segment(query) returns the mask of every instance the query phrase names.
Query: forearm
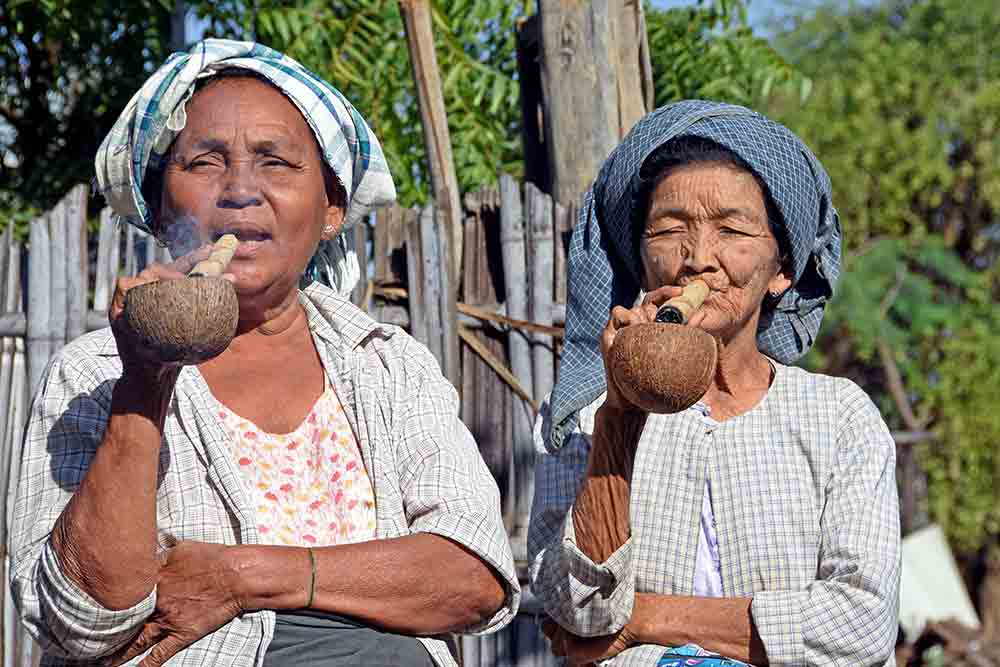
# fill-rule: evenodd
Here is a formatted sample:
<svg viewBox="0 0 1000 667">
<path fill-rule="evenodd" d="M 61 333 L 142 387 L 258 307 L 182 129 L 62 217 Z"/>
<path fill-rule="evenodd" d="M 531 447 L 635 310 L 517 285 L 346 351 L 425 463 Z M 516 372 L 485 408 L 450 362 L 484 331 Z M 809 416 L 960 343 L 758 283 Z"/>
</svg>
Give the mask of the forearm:
<svg viewBox="0 0 1000 667">
<path fill-rule="evenodd" d="M 348 615 L 392 632 L 415 635 L 433 635 L 467 628 L 490 616 L 504 603 L 505 591 L 500 579 L 489 566 L 463 547 L 445 538 L 431 534 L 417 534 L 404 537 L 313 549 L 316 566 L 315 589 L 311 609 Z M 237 547 L 239 598 L 244 609 L 296 609 L 307 604 L 311 572 L 307 549 L 297 547 L 249 547 Z"/>
<path fill-rule="evenodd" d="M 656 644 L 666 646 L 676 646 L 692 643 L 729 658 L 749 663 L 758 667 L 765 667 L 768 663 L 764 648 L 752 620 L 751 609 L 752 598 L 727 598 L 691 597 L 638 593 L 636 597 L 631 624 L 635 634 L 635 643 Z"/>
<path fill-rule="evenodd" d="M 172 378 L 156 390 L 123 378 L 114 388 L 108 425 L 102 440 L 82 482 L 55 524 L 52 535 L 53 546 L 65 575 L 102 605 L 110 609 L 127 609 L 144 599 L 155 585 L 159 564 L 157 557 L 156 500 L 160 443 L 167 406 L 173 385 Z"/>
<path fill-rule="evenodd" d="M 647 417 L 646 413 L 635 410 L 624 410 L 603 406 L 597 412 L 586 476 L 577 495 L 573 508 L 573 524 L 577 547 L 596 563 L 604 563 L 630 537 L 629 508 L 631 474 L 635 451 Z"/>
</svg>

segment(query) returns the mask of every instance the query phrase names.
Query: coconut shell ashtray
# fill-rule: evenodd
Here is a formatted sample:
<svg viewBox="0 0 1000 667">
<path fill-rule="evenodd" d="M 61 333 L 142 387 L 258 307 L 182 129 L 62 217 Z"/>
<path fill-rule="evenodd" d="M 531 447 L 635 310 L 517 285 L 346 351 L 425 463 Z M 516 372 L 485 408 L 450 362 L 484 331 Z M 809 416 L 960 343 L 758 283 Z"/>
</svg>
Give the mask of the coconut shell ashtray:
<svg viewBox="0 0 1000 667">
<path fill-rule="evenodd" d="M 122 318 L 124 326 L 131 330 L 135 340 L 148 349 L 154 351 L 162 363 L 185 365 L 199 364 L 218 355 L 228 347 L 236 333 L 239 307 L 235 290 L 231 282 L 221 277 L 239 242 L 233 234 L 226 234 L 216 241 L 209 257 L 196 265 L 185 278 L 153 282 L 134 287 L 126 293 Z"/>
<path fill-rule="evenodd" d="M 685 325 L 691 316 L 710 293 L 707 284 L 699 280 L 685 287 L 682 294 L 664 303 L 658 310 L 655 322 L 636 324 L 625 327 L 618 332 L 609 352 L 609 364 L 614 381 L 626 400 L 643 410 L 652 413 L 678 413 L 695 404 L 708 390 L 715 372 L 718 356 L 717 341 L 705 331 Z"/>
</svg>

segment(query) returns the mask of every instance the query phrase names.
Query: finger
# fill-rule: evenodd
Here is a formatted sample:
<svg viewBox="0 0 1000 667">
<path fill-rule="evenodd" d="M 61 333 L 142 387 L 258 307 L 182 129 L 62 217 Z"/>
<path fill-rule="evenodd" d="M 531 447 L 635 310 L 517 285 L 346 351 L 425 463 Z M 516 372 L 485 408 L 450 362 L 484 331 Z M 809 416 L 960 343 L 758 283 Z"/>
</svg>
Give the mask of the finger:
<svg viewBox="0 0 1000 667">
<path fill-rule="evenodd" d="M 169 635 L 153 647 L 149 654 L 139 663 L 139 667 L 161 667 L 168 660 L 191 643 L 174 635 Z"/>
<path fill-rule="evenodd" d="M 706 309 L 700 307 L 700 308 L 696 310 L 688 320 L 688 326 L 696 328 L 700 327 L 707 317 L 707 313 Z"/>
<path fill-rule="evenodd" d="M 116 667 L 125 663 L 142 654 L 155 644 L 162 637 L 163 633 L 161 626 L 155 622 L 151 622 L 144 625 L 137 636 L 132 641 L 132 642 L 119 652 L 110 656 L 103 661 L 104 667 Z"/>
<path fill-rule="evenodd" d="M 621 306 L 616 306 L 612 311 L 611 316 L 611 320 L 616 330 L 642 321 L 642 315 L 636 310 L 627 309 Z"/>
<path fill-rule="evenodd" d="M 165 266 L 184 275 L 190 272 L 198 262 L 208 258 L 211 253 L 212 248 L 212 244 L 204 244 L 195 250 L 178 258 Z"/>
<path fill-rule="evenodd" d="M 658 307 L 670 299 L 679 296 L 684 292 L 682 287 L 670 285 L 666 285 L 653 290 L 645 295 L 642 305 L 651 304 Z"/>
</svg>

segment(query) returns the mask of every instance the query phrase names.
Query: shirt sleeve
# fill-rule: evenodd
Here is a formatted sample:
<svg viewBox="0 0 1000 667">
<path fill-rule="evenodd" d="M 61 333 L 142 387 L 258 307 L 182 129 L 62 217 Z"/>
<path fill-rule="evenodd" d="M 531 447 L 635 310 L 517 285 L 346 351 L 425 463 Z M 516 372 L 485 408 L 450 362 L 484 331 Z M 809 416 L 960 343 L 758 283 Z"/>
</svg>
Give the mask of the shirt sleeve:
<svg viewBox="0 0 1000 667">
<path fill-rule="evenodd" d="M 557 452 L 546 447 L 544 422 L 549 418 L 549 404 L 545 400 L 535 424 L 536 465 L 535 488 L 528 535 L 529 576 L 533 594 L 539 597 L 547 614 L 562 627 L 579 636 L 601 636 L 619 631 L 631 617 L 635 593 L 631 537 L 603 563 L 594 563 L 576 544 L 572 513 L 572 507 L 585 475 L 590 445 L 590 434 L 578 426 Z"/>
<path fill-rule="evenodd" d="M 456 390 L 442 375 L 436 361 L 424 347 L 412 341 L 407 345 L 408 365 L 411 369 L 402 398 L 406 405 L 400 408 L 404 416 L 401 422 L 394 420 L 397 443 L 397 458 L 402 496 L 409 528 L 412 533 L 432 533 L 448 538 L 467 548 L 495 570 L 505 582 L 505 601 L 493 616 L 476 626 L 462 630 L 467 634 L 485 634 L 499 630 L 513 619 L 519 607 L 521 592 L 500 508 L 500 495 L 496 483 L 479 453 L 475 440 L 458 416 L 459 400 Z"/>
<path fill-rule="evenodd" d="M 751 612 L 771 665 L 879 666 L 890 660 L 897 639 L 900 567 L 900 536 L 894 442 L 875 405 L 853 382 L 841 398 L 841 427 L 837 439 L 837 461 L 827 489 L 821 520 L 820 553 L 817 580 L 804 591 L 764 591 L 754 595 Z"/>
<path fill-rule="evenodd" d="M 82 481 L 104 433 L 110 409 L 112 380 L 101 382 L 96 373 L 83 362 L 72 363 L 72 345 L 54 359 L 46 371 L 32 405 L 20 455 L 20 470 L 12 496 L 10 547 L 11 561 L 10 582 L 13 600 L 28 631 L 47 654 L 72 659 L 91 659 L 112 653 L 132 637 L 155 608 L 155 589 L 143 600 L 129 609 L 113 610 L 103 607 L 66 576 L 51 542 L 51 533 L 55 522 Z"/>
</svg>

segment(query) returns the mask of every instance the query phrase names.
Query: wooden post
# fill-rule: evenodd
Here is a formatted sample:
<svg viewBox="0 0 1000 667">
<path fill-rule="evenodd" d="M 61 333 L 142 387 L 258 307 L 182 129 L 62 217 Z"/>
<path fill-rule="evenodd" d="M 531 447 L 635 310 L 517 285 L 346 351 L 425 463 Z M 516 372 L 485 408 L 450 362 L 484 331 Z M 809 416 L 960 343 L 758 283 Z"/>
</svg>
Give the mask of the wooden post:
<svg viewBox="0 0 1000 667">
<path fill-rule="evenodd" d="M 355 225 L 352 231 L 354 249 L 356 253 L 360 270 L 360 278 L 352 293 L 352 301 L 361 308 L 367 311 L 369 307 L 365 300 L 368 290 L 368 255 L 367 251 L 368 235 L 368 226 L 367 221 L 362 221 Z"/>
<path fill-rule="evenodd" d="M 67 251 L 66 259 L 68 291 L 66 341 L 72 341 L 86 332 L 86 322 L 88 283 L 87 243 L 86 226 L 86 209 L 87 185 L 77 185 L 70 192 L 65 200 Z"/>
<path fill-rule="evenodd" d="M 50 355 L 51 332 L 50 327 L 51 309 L 51 251 L 49 234 L 48 215 L 44 215 L 30 224 L 29 239 L 30 247 L 28 289 L 27 334 L 27 350 L 29 370 L 29 393 L 33 393 L 38 386 Z"/>
<path fill-rule="evenodd" d="M 462 241 L 462 214 L 459 188 L 454 163 L 441 82 L 434 44 L 432 25 L 432 11 L 429 0 L 399 0 L 399 8 L 403 17 L 414 78 L 435 202 L 442 213 L 449 233 L 452 251 L 450 267 L 454 278 L 452 287 L 456 289 L 460 272 Z"/>
<path fill-rule="evenodd" d="M 114 284 L 111 268 L 111 250 L 116 226 L 112 219 L 112 214 L 110 208 L 106 208 L 101 211 L 98 233 L 98 255 L 95 269 L 94 310 L 106 310 L 110 303 L 110 299 Z"/>
<path fill-rule="evenodd" d="M 424 306 L 423 287 L 423 262 L 421 244 L 419 213 L 413 209 L 409 209 L 404 212 L 404 225 L 406 241 L 407 273 L 409 317 L 410 334 L 420 342 L 428 344 L 427 312 Z"/>
<path fill-rule="evenodd" d="M 132 277 L 136 275 L 138 265 L 135 244 L 136 237 L 141 233 L 133 225 L 129 224 L 125 230 L 126 237 L 125 248 L 125 276 Z"/>
<path fill-rule="evenodd" d="M 600 165 L 617 143 L 645 111 L 641 62 L 645 32 L 640 32 L 639 0 L 627 2 L 600 0 L 584 3 L 577 0 L 539 0 L 541 24 L 541 53 L 546 141 L 552 175 L 552 196 L 559 204 L 575 203 L 592 182 Z"/>
<path fill-rule="evenodd" d="M 503 173 L 500 177 L 501 207 L 501 241 L 504 267 L 507 314 L 511 318 L 524 320 L 528 318 L 525 240 L 520 186 L 512 177 Z M 512 420 L 514 450 L 515 502 L 516 506 L 513 529 L 510 537 L 515 560 L 526 560 L 526 539 L 532 489 L 530 485 L 533 471 L 527 471 L 528 462 L 535 458 L 532 431 L 534 414 L 530 406 L 523 400 L 513 399 Z M 521 331 L 512 328 L 509 335 L 511 369 L 520 382 L 531 392 L 533 380 L 530 339 Z"/>
<path fill-rule="evenodd" d="M 553 267 L 555 256 L 553 240 L 553 221 L 552 200 L 533 185 L 525 184 L 525 198 L 528 212 L 526 228 L 530 259 L 530 300 L 531 320 L 536 323 L 551 326 L 553 322 L 553 304 L 554 272 Z M 541 401 L 553 389 L 555 364 L 552 336 L 537 333 L 532 335 L 532 365 L 533 392 L 536 400 Z"/>
<path fill-rule="evenodd" d="M 50 249 L 49 261 L 50 283 L 51 294 L 50 299 L 50 321 L 49 326 L 50 356 L 54 355 L 64 344 L 67 328 L 67 308 L 69 299 L 67 285 L 67 233 L 65 200 L 63 200 L 48 214 Z"/>
</svg>

